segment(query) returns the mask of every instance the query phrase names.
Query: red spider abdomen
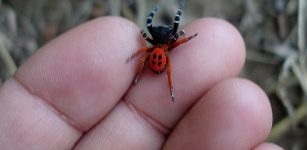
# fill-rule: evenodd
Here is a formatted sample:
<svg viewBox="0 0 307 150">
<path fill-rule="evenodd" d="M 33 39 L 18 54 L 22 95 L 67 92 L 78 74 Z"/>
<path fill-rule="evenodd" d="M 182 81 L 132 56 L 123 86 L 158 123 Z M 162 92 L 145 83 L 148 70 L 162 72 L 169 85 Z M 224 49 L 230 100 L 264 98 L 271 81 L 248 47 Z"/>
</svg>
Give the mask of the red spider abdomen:
<svg viewBox="0 0 307 150">
<path fill-rule="evenodd" d="M 158 74 L 162 73 L 165 69 L 166 68 L 167 60 L 166 55 L 164 50 L 160 48 L 155 48 L 152 52 L 149 57 L 149 64 L 150 68 L 154 73 Z"/>
</svg>

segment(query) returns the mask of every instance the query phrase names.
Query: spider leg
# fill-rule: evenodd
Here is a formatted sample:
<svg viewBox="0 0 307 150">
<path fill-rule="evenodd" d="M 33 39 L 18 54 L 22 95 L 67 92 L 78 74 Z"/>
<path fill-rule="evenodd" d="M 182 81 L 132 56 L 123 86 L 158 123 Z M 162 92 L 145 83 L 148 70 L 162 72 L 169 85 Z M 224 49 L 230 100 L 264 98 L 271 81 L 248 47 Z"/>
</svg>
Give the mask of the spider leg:
<svg viewBox="0 0 307 150">
<path fill-rule="evenodd" d="M 137 74 L 134 80 L 133 85 L 137 85 L 136 84 L 138 81 L 142 72 L 143 72 L 143 69 L 145 64 L 148 60 L 149 56 L 149 54 L 148 54 L 144 56 L 140 59 L 139 64 L 139 66 Z"/>
<path fill-rule="evenodd" d="M 199 34 L 197 33 L 191 36 L 180 40 L 176 42 L 170 46 L 170 49 L 172 49 L 184 43 L 185 43 L 194 38 Z"/>
<path fill-rule="evenodd" d="M 144 39 L 153 45 L 154 43 L 153 39 L 149 38 L 144 30 L 141 30 L 141 33 Z"/>
<path fill-rule="evenodd" d="M 183 13 L 184 1 L 185 0 L 181 0 L 179 5 L 179 9 L 175 18 L 172 32 L 172 35 L 175 35 L 177 32 L 179 25 L 182 13 Z"/>
<path fill-rule="evenodd" d="M 148 31 L 152 34 L 153 29 L 152 24 L 152 20 L 155 14 L 158 10 L 159 9 L 159 5 L 157 5 L 154 10 L 151 11 L 147 18 L 147 25 Z"/>
<path fill-rule="evenodd" d="M 174 39 L 175 41 L 179 39 L 180 36 L 184 36 L 185 35 L 185 31 L 183 30 L 182 30 L 178 32 L 174 35 Z"/>
<path fill-rule="evenodd" d="M 173 86 L 172 73 L 171 60 L 169 55 L 167 55 L 167 61 L 168 65 L 167 68 L 168 82 L 170 90 L 171 97 L 173 102 L 175 102 L 175 97 L 173 91 Z"/>
<path fill-rule="evenodd" d="M 130 57 L 126 60 L 126 64 L 127 63 L 133 59 L 135 57 L 141 54 L 141 53 L 150 51 L 154 48 L 150 47 L 149 48 L 147 47 L 143 47 L 141 48 L 137 51 Z"/>
</svg>

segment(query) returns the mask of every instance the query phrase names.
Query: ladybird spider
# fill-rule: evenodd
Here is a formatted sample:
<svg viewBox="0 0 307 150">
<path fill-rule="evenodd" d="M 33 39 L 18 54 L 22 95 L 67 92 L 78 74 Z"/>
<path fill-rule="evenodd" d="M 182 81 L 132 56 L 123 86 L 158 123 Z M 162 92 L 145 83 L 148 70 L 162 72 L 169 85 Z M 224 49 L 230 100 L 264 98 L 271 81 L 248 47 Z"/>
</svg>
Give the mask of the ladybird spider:
<svg viewBox="0 0 307 150">
<path fill-rule="evenodd" d="M 164 25 L 160 26 L 152 26 L 152 20 L 155 14 L 159 10 L 159 5 L 156 6 L 154 10 L 151 11 L 147 18 L 147 28 L 149 32 L 152 36 L 152 38 L 148 37 L 144 30 L 141 31 L 143 38 L 153 46 L 151 47 L 144 47 L 135 52 L 131 57 L 127 59 L 127 63 L 128 62 L 145 51 L 146 53 L 140 60 L 140 65 L 136 77 L 135 77 L 133 85 L 137 83 L 143 70 L 145 63 L 149 61 L 149 67 L 154 73 L 159 74 L 163 72 L 167 66 L 167 71 L 169 88 L 171 96 L 173 102 L 175 101 L 175 97 L 173 91 L 173 83 L 172 76 L 171 59 L 169 53 L 171 50 L 180 45 L 187 42 L 193 38 L 197 36 L 197 33 L 184 39 L 178 40 L 180 36 L 184 36 L 186 31 L 182 30 L 177 32 L 180 20 L 183 10 L 184 0 L 180 0 L 179 9 L 176 16 L 174 20 L 173 27 Z"/>
</svg>

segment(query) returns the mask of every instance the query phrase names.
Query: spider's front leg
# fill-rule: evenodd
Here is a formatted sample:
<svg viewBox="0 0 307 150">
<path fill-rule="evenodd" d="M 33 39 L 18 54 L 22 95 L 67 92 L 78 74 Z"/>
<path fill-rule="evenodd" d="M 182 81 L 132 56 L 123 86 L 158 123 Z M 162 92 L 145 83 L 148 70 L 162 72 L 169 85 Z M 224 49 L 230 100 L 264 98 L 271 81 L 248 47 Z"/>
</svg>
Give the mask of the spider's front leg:
<svg viewBox="0 0 307 150">
<path fill-rule="evenodd" d="M 177 32 L 181 18 L 182 13 L 183 15 L 183 11 L 184 1 L 182 0 L 180 2 L 179 9 L 174 20 L 173 30 L 172 31 L 172 35 L 174 35 L 175 36 Z"/>
<path fill-rule="evenodd" d="M 171 35 L 173 37 L 171 37 L 173 41 L 177 41 L 180 36 L 184 36 L 185 35 L 185 31 L 183 30 L 182 30 L 178 32 L 177 32 L 181 18 L 181 17 L 183 13 L 183 9 L 184 1 L 182 1 L 184 0 L 180 1 L 180 6 L 175 18 L 174 21 L 173 27 Z"/>
<path fill-rule="evenodd" d="M 135 57 L 139 55 L 144 52 L 149 52 L 154 48 L 150 47 L 145 47 L 141 48 L 137 51 L 130 57 L 126 60 L 126 64 L 127 63 L 133 59 Z"/>
<path fill-rule="evenodd" d="M 189 41 L 194 38 L 199 34 L 197 33 L 193 35 L 186 38 L 182 39 L 178 41 L 177 41 L 170 46 L 170 49 L 172 49 L 180 45 Z"/>
<path fill-rule="evenodd" d="M 176 34 L 172 36 L 172 40 L 175 41 L 177 41 L 179 38 L 180 37 L 185 35 L 185 31 L 183 30 L 180 31 L 176 33 Z"/>
<path fill-rule="evenodd" d="M 168 62 L 167 71 L 168 81 L 171 97 L 173 102 L 175 102 L 175 98 L 173 90 L 173 86 L 172 71 L 171 60 L 169 55 L 167 55 L 167 64 Z"/>
<path fill-rule="evenodd" d="M 152 23 L 153 17 L 154 17 L 156 13 L 159 9 L 160 8 L 158 4 L 154 9 L 154 10 L 151 11 L 147 18 L 147 28 L 150 34 L 154 33 L 153 32 L 153 28 Z"/>
<path fill-rule="evenodd" d="M 141 33 L 144 39 L 153 45 L 154 44 L 154 40 L 150 38 L 149 38 L 144 30 L 142 30 Z"/>
<path fill-rule="evenodd" d="M 150 55 L 148 54 L 144 56 L 140 59 L 139 64 L 139 66 L 136 77 L 135 78 L 133 84 L 134 86 L 138 81 L 139 79 L 141 74 L 142 74 L 145 64 L 148 60 Z"/>
</svg>

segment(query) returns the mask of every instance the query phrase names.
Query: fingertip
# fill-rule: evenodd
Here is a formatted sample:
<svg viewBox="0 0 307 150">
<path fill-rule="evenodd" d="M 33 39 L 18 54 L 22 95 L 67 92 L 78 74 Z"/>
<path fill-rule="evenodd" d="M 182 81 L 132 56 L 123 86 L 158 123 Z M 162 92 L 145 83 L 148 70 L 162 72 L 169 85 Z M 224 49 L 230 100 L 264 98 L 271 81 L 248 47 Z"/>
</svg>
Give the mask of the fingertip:
<svg viewBox="0 0 307 150">
<path fill-rule="evenodd" d="M 223 50 L 218 52 L 223 52 L 228 54 L 228 58 L 223 58 L 228 60 L 230 64 L 233 64 L 232 69 L 234 73 L 238 73 L 242 68 L 244 64 L 246 56 L 246 52 L 245 43 L 240 33 L 237 28 L 227 21 L 222 19 L 214 18 L 203 18 L 195 21 L 185 26 L 188 33 L 196 33 L 197 37 L 194 40 L 203 44 L 195 44 L 193 45 L 203 46 L 203 48 L 209 51 L 214 51 L 215 49 L 219 49 L 218 45 L 219 46 L 223 45 Z M 213 56 L 212 56 L 212 58 L 218 58 Z M 202 42 L 207 41 L 204 43 Z M 211 53 L 214 54 L 214 52 Z"/>
<path fill-rule="evenodd" d="M 142 45 L 141 38 L 138 27 L 132 21 L 118 17 L 101 17 L 81 25 L 65 33 L 44 46 L 25 63 L 21 67 L 14 76 L 16 80 L 23 84 L 27 89 L 41 97 L 49 104 L 63 114 L 61 114 L 76 124 L 79 129 L 84 131 L 90 128 L 113 108 L 113 107 L 121 98 L 129 87 L 134 77 L 134 71 L 135 65 L 132 63 L 125 63 L 126 59 L 137 49 Z"/>
<path fill-rule="evenodd" d="M 277 145 L 272 143 L 265 143 L 261 144 L 255 147 L 253 150 L 284 150 L 284 149 Z"/>
<path fill-rule="evenodd" d="M 250 149 L 263 142 L 269 133 L 272 123 L 272 114 L 269 101 L 265 93 L 256 85 L 252 82 L 244 79 L 233 78 L 222 81 L 215 86 L 198 102 L 191 109 L 183 118 L 171 134 L 165 145 L 165 149 L 206 149 L 210 150 L 217 149 L 232 149 L 243 150 Z"/>
<path fill-rule="evenodd" d="M 265 92 L 256 84 L 252 81 L 240 78 L 231 78 L 233 79 L 228 79 L 218 84 L 205 96 L 203 100 L 208 100 L 208 103 L 217 103 L 218 107 L 223 110 L 231 112 L 236 114 L 236 116 L 229 116 L 237 121 L 239 127 L 241 125 L 247 129 L 252 129 L 250 134 L 254 134 L 253 139 L 257 139 L 259 141 L 264 140 L 268 135 L 271 129 L 272 125 L 272 112 L 271 105 L 267 96 Z M 234 118 L 240 118 L 238 121 Z M 221 113 L 224 111 L 217 111 Z M 213 102 L 214 99 L 217 102 Z"/>
</svg>

